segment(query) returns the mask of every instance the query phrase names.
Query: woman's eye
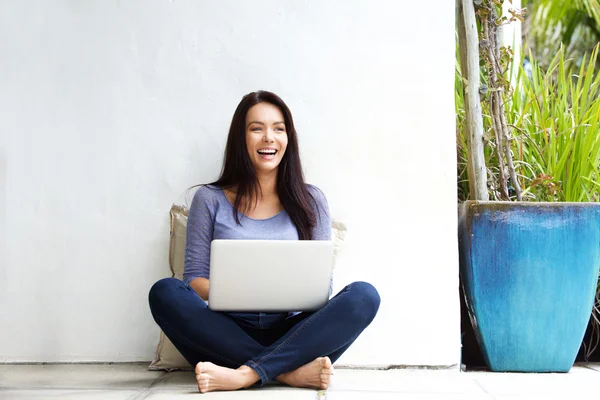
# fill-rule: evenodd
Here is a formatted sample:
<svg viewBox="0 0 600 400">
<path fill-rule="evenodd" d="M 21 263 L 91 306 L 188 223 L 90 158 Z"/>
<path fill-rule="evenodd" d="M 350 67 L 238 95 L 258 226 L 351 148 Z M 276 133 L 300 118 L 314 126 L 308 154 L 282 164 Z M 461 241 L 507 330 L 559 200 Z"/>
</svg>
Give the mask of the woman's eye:
<svg viewBox="0 0 600 400">
<path fill-rule="evenodd" d="M 276 130 L 283 131 L 284 131 L 284 128 L 276 128 Z"/>
<path fill-rule="evenodd" d="M 253 131 L 259 131 L 262 129 L 260 127 L 256 127 L 251 129 Z"/>
</svg>

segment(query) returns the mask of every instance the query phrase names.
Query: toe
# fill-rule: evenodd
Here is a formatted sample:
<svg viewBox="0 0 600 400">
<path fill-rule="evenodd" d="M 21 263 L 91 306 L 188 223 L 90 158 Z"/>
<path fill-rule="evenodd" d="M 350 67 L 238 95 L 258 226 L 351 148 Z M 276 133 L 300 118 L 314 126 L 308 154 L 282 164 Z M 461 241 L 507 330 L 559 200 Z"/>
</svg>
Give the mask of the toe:
<svg viewBox="0 0 600 400">
<path fill-rule="evenodd" d="M 198 382 L 206 380 L 209 378 L 207 373 L 196 374 L 196 380 L 197 378 Z"/>
<path fill-rule="evenodd" d="M 204 392 L 208 391 L 209 385 L 209 381 L 207 380 L 202 380 L 201 382 L 200 380 L 199 387 L 200 391 L 204 393 Z"/>
<path fill-rule="evenodd" d="M 206 371 L 207 364 L 210 364 L 206 362 L 200 362 L 196 364 L 195 371 L 198 376 Z"/>
<path fill-rule="evenodd" d="M 323 357 L 321 361 L 321 364 L 323 368 L 331 368 L 332 366 L 331 359 L 330 361 L 329 357 Z"/>
</svg>

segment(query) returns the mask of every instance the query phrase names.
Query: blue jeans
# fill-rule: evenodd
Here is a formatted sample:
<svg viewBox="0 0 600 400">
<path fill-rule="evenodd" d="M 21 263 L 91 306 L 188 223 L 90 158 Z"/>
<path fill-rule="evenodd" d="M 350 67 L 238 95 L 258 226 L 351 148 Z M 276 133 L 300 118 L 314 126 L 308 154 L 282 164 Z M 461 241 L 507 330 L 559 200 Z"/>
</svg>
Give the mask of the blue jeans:
<svg viewBox="0 0 600 400">
<path fill-rule="evenodd" d="M 378 292 L 371 284 L 364 282 L 355 282 L 347 286 L 335 296 L 322 308 L 314 312 L 304 312 L 288 317 L 286 313 L 228 313 L 212 311 L 190 286 L 175 278 L 166 278 L 154 283 L 149 294 L 149 304 L 154 319 L 174 345 L 193 367 L 200 361 L 209 361 L 221 366 L 235 368 L 245 365 L 256 371 L 263 385 L 283 373 L 292 371 L 318 357 L 328 356 L 334 363 L 371 322 L 378 311 L 380 300 Z"/>
</svg>

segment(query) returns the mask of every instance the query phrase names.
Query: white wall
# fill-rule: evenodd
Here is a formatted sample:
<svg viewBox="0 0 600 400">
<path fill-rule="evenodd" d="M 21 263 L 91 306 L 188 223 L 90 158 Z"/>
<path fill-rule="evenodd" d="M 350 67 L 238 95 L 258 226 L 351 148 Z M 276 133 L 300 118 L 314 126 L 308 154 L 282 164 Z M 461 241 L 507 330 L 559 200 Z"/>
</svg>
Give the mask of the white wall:
<svg viewBox="0 0 600 400">
<path fill-rule="evenodd" d="M 243 95 L 260 88 L 276 92 L 287 102 L 295 117 L 307 180 L 325 191 L 334 217 L 344 219 L 351 228 L 338 266 L 336 290 L 355 280 L 371 281 L 383 297 L 378 317 L 339 362 L 343 364 L 451 365 L 459 363 L 460 345 L 456 219 L 455 133 L 453 107 L 454 33 L 454 3 L 440 0 L 429 1 L 425 11 L 419 2 L 364 1 L 33 1 L 15 0 L 4 2 L 0 16 L 0 168 L 1 186 L 0 297 L 0 361 L 120 361 L 151 360 L 159 334 L 147 307 L 147 292 L 153 282 L 167 275 L 168 209 L 190 185 L 217 179 L 231 115 Z"/>
<path fill-rule="evenodd" d="M 519 66 L 522 62 L 521 58 L 522 44 L 522 23 L 517 20 L 508 24 L 501 26 L 499 30 L 501 43 L 502 46 L 509 47 L 513 50 L 513 66 Z M 503 0 L 502 9 L 502 14 L 508 18 L 513 18 L 513 17 L 509 10 L 521 10 L 521 0 Z M 517 78 L 519 74 L 519 69 L 515 67 L 512 69 L 512 73 L 510 77 L 512 86 L 516 88 L 517 82 Z"/>
</svg>

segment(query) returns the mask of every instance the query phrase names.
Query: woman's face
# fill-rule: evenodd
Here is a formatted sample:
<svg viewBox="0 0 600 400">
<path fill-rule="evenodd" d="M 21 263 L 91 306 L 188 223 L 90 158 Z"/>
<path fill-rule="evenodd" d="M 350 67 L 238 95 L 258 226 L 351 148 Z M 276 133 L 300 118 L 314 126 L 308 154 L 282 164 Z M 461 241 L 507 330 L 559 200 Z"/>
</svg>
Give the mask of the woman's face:
<svg viewBox="0 0 600 400">
<path fill-rule="evenodd" d="M 264 102 L 255 105 L 248 110 L 246 117 L 246 142 L 249 155 L 252 162 L 257 172 L 269 172 L 277 169 L 286 150 L 288 141 L 287 133 L 283 115 L 277 106 Z"/>
</svg>

